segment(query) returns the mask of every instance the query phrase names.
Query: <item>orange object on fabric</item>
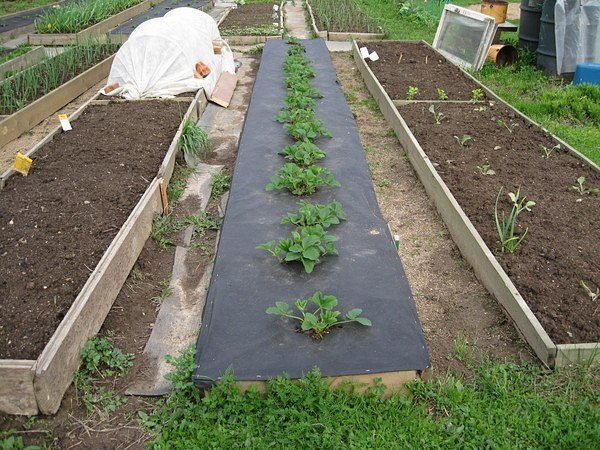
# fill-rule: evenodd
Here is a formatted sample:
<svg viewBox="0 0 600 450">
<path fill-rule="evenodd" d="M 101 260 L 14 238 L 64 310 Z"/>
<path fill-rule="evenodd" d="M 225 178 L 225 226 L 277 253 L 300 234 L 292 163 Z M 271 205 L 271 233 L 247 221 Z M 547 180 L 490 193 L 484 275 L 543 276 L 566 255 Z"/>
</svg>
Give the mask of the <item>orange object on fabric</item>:
<svg viewBox="0 0 600 450">
<path fill-rule="evenodd" d="M 114 83 L 109 85 L 104 88 L 105 95 L 111 92 L 119 87 L 119 83 L 117 82 Z"/>
<path fill-rule="evenodd" d="M 211 69 L 205 64 L 201 62 L 197 62 L 195 66 L 194 77 L 199 78 L 203 78 L 207 76 L 211 73 Z"/>
</svg>

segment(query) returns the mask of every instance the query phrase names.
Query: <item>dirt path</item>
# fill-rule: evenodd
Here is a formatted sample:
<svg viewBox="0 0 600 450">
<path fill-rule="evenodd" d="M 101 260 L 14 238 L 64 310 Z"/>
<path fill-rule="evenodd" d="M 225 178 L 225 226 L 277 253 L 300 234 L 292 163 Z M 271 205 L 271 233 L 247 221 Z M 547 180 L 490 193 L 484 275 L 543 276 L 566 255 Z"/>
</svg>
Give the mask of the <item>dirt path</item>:
<svg viewBox="0 0 600 450">
<path fill-rule="evenodd" d="M 285 25 L 290 35 L 302 39 L 310 38 L 310 32 L 306 22 L 304 10 L 301 1 L 299 0 L 294 2 L 288 1 L 285 5 Z"/>
<path fill-rule="evenodd" d="M 372 175 L 378 199 L 384 218 L 389 221 L 393 233 L 400 238 L 399 252 L 410 282 L 429 349 L 435 374 L 442 375 L 450 368 L 465 371 L 467 359 L 485 356 L 510 360 L 533 360 L 529 350 L 493 299 L 477 279 L 453 242 L 442 220 L 417 177 L 400 144 L 383 117 L 362 81 L 353 61 L 348 53 L 332 54 L 333 62 L 349 103 L 355 116 Z"/>
</svg>

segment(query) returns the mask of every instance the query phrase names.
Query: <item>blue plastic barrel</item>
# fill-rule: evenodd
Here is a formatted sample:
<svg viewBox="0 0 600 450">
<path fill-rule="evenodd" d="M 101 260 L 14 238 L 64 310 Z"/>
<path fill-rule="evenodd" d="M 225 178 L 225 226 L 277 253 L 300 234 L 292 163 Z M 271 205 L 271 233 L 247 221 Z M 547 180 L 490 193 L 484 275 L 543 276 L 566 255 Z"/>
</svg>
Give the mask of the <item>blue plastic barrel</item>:
<svg viewBox="0 0 600 450">
<path fill-rule="evenodd" d="M 581 63 L 577 64 L 575 74 L 573 80 L 573 84 L 589 83 L 593 84 L 600 85 L 600 63 Z"/>
</svg>

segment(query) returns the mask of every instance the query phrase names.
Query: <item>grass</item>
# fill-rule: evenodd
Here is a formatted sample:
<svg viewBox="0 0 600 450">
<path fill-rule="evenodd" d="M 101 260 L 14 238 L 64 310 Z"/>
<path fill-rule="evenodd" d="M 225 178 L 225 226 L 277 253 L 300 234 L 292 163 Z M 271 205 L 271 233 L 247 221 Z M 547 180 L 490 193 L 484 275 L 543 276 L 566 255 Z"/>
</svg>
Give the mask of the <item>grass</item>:
<svg viewBox="0 0 600 450">
<path fill-rule="evenodd" d="M 40 34 L 53 33 L 75 33 L 85 29 L 141 2 L 143 0 L 96 0 L 92 1 L 72 2 L 49 10 L 40 15 L 35 22 L 35 32 Z"/>
<path fill-rule="evenodd" d="M 352 31 L 377 33 L 381 32 L 380 27 L 364 13 L 354 0 L 310 0 L 309 3 L 312 9 L 318 29 L 336 32 L 348 32 Z"/>
<path fill-rule="evenodd" d="M 554 78 L 549 77 L 535 67 L 535 54 L 520 52 L 521 59 L 517 64 L 509 67 L 501 68 L 487 62 L 482 69 L 474 75 L 507 102 L 521 111 L 600 165 L 600 87 L 588 85 L 584 86 L 572 86 Z M 383 28 L 388 39 L 433 41 L 438 21 L 435 3 L 412 0 L 356 0 L 365 12 Z M 507 34 L 506 42 L 516 45 L 516 33 Z M 465 6 L 476 2 L 471 0 L 461 0 L 452 3 Z"/>
<path fill-rule="evenodd" d="M 29 9 L 34 8 L 56 2 L 58 0 L 9 0 L 0 2 L 0 16 L 1 16 Z"/>
<path fill-rule="evenodd" d="M 194 122 L 188 119 L 185 124 L 180 137 L 179 143 L 183 151 L 188 154 L 197 157 L 201 159 L 205 158 L 210 150 L 211 142 L 206 132 Z"/>
<path fill-rule="evenodd" d="M 41 62 L 16 74 L 11 78 L 0 83 L 0 114 L 11 114 L 19 110 L 31 102 L 43 96 L 101 61 L 117 50 L 118 46 L 111 44 L 104 44 L 97 42 L 91 41 L 84 44 L 73 46 L 57 56 L 44 58 Z"/>
<path fill-rule="evenodd" d="M 585 366 L 548 373 L 536 366 L 507 364 L 477 363 L 472 375 L 460 377 L 448 375 L 436 381 L 409 383 L 406 395 L 395 394 L 385 400 L 381 398 L 383 386 L 377 386 L 365 395 L 353 394 L 350 388 L 330 390 L 315 369 L 296 384 L 282 377 L 269 382 L 266 394 L 262 396 L 253 391 L 239 395 L 230 374 L 204 398 L 189 380 L 194 366 L 193 351 L 190 347 L 175 363 L 178 371 L 169 376 L 176 388 L 153 415 L 144 415 L 143 422 L 155 435 L 151 449 L 204 448 L 495 448 L 593 448 L 600 439 L 599 373 Z"/>
</svg>

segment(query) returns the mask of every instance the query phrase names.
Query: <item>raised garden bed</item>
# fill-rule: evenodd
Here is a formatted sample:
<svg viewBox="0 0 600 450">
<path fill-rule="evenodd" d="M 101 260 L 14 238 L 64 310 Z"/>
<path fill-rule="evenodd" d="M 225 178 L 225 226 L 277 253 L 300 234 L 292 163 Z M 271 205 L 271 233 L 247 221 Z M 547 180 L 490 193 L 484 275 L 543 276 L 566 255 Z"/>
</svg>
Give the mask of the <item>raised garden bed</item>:
<svg viewBox="0 0 600 450">
<path fill-rule="evenodd" d="M 40 63 L 24 70 L 5 80 L 0 83 L 0 98 L 2 102 L 0 113 L 6 115 L 0 118 L 0 147 L 6 144 L 34 126 L 108 76 L 117 46 L 109 46 L 90 44 L 90 46 L 77 46 L 52 58 L 47 58 Z"/>
<path fill-rule="evenodd" d="M 98 331 L 150 232 L 153 213 L 162 210 L 159 178 L 168 184 L 179 147 L 179 136 L 186 119 L 196 120 L 207 102 L 201 90 L 193 100 L 156 100 L 130 102 L 90 101 L 72 116 L 74 130 L 64 133 L 56 130 L 30 152 L 35 162 L 28 177 L 3 175 L 4 187 L 0 194 L 2 228 L 0 232 L 0 246 L 3 262 L 0 269 L 0 287 L 3 299 L 0 312 L 0 411 L 17 414 L 55 413 L 79 363 L 79 352 L 86 341 Z"/>
<path fill-rule="evenodd" d="M 198 9 L 207 12 L 213 5 L 213 0 L 166 0 L 154 6 L 147 11 L 121 24 L 110 32 L 110 40 L 114 43 L 124 43 L 138 26 L 144 22 L 153 18 L 162 17 L 172 9 L 180 7 L 189 7 Z"/>
<path fill-rule="evenodd" d="M 335 384 L 350 380 L 363 389 L 379 378 L 392 390 L 400 389 L 404 382 L 417 379 L 429 372 L 429 358 L 410 289 L 386 222 L 381 216 L 355 122 L 337 80 L 325 42 L 319 39 L 300 41 L 310 63 L 297 62 L 285 81 L 283 67 L 292 46 L 281 41 L 271 41 L 265 45 L 239 145 L 230 193 L 199 335 L 194 379 L 199 387 L 207 389 L 217 382 L 229 367 L 242 388 L 253 384 L 261 388 L 268 379 L 285 373 L 295 380 L 316 366 Z M 315 265 L 309 262 L 316 257 L 307 250 L 302 263 L 290 257 L 284 265 L 260 244 L 287 238 L 296 229 L 300 233 L 311 232 L 306 228 L 281 221 L 282 217 L 297 210 L 300 200 L 323 205 L 337 200 L 346 212 L 346 219 L 326 230 L 334 237 L 339 256 L 320 254 Z M 340 309 L 344 314 L 357 307 L 372 321 L 372 326 L 354 323 L 334 327 L 320 340 L 317 333 L 300 333 L 295 322 L 266 312 L 278 301 L 293 303 L 295 299 L 310 297 L 317 291 L 338 297 Z M 337 182 L 322 183 L 311 195 L 292 195 L 294 186 L 276 186 L 282 170 L 289 168 L 281 151 L 294 143 L 302 145 L 317 145 L 325 155 L 314 164 L 298 163 L 303 170 L 330 174 Z M 317 120 L 332 133 L 332 138 L 307 135 L 303 138 L 293 132 L 293 115 L 303 108 L 288 107 L 283 124 L 273 119 L 281 114 L 285 103 L 303 87 L 302 67 L 310 72 L 312 66 L 316 74 L 305 93 L 316 89 L 323 95 L 303 112 Z"/>
<path fill-rule="evenodd" d="M 600 198 L 591 192 L 581 193 L 574 190 L 578 177 L 585 177 L 584 187 L 600 187 L 600 171 L 594 163 L 511 107 L 465 72 L 460 71 L 460 77 L 469 80 L 483 90 L 489 101 L 477 103 L 452 103 L 441 101 L 396 106 L 374 73 L 359 55 L 359 45 L 354 42 L 354 57 L 369 89 L 404 146 L 419 177 L 436 204 L 460 250 L 473 267 L 477 275 L 505 309 L 527 341 L 545 364 L 553 367 L 599 358 L 600 317 L 595 303 L 581 282 L 594 292 L 600 283 L 600 264 L 597 257 L 600 234 L 596 219 Z M 528 233 L 514 253 L 502 252 L 494 217 L 496 197 L 499 210 L 511 211 L 507 194 L 520 188 L 521 195 L 537 203 L 518 217 L 517 237 Z M 437 80 L 434 72 L 414 72 L 415 81 L 425 86 Z M 419 44 L 402 42 L 389 42 L 386 48 L 395 47 L 394 55 Z M 430 108 L 431 104 L 445 116 L 438 125 Z M 437 87 L 450 90 L 451 83 Z M 378 51 L 385 58 L 385 50 Z"/>
<path fill-rule="evenodd" d="M 32 47 L 27 46 L 22 49 L 20 47 L 14 51 L 10 51 L 5 54 L 4 57 L 0 57 L 0 81 L 27 67 L 34 65 L 43 59 L 46 56 L 44 48 L 40 46 Z"/>
<path fill-rule="evenodd" d="M 0 16 L 0 43 L 7 40 L 13 39 L 20 35 L 30 32 L 34 30 L 34 22 L 37 17 L 44 12 L 56 6 L 60 6 L 68 3 L 74 0 L 61 0 L 37 7 Z"/>
<path fill-rule="evenodd" d="M 356 3 L 351 0 L 309 0 L 303 0 L 305 9 L 309 17 L 309 25 L 314 36 L 333 41 L 346 41 L 354 39 L 358 39 L 366 41 L 375 41 L 383 39 L 385 35 L 380 28 L 360 10 Z"/>
<path fill-rule="evenodd" d="M 219 23 L 219 30 L 222 37 L 227 40 L 230 45 L 249 45 L 262 43 L 275 39 L 280 39 L 283 32 L 283 9 L 284 1 L 272 1 L 263 3 L 252 3 L 241 5 L 234 9 L 230 9 L 221 19 Z M 276 14 L 273 9 L 274 4 L 280 6 Z"/>
<path fill-rule="evenodd" d="M 91 25 L 84 29 L 68 33 L 42 33 L 38 32 L 29 34 L 28 39 L 29 44 L 34 45 L 69 45 L 86 41 L 92 38 L 99 38 L 106 35 L 114 28 L 121 24 L 151 8 L 152 6 L 162 2 L 164 0 L 145 0 L 97 23 Z"/>
</svg>

